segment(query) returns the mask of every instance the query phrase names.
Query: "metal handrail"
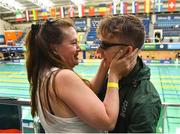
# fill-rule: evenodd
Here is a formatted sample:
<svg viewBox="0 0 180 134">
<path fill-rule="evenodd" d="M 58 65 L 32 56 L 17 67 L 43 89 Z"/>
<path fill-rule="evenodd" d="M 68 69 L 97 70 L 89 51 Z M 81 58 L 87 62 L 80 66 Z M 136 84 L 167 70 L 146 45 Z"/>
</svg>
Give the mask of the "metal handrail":
<svg viewBox="0 0 180 134">
<path fill-rule="evenodd" d="M 30 106 L 30 99 L 20 99 L 8 97 L 0 97 L 0 104 L 6 104 L 11 105 L 24 106 Z"/>
<path fill-rule="evenodd" d="M 171 106 L 176 107 L 180 107 L 180 103 L 162 103 L 162 106 Z"/>
<path fill-rule="evenodd" d="M 30 99 L 20 99 L 5 97 L 0 97 L 0 104 L 16 105 L 21 106 L 30 106 Z M 162 133 L 164 133 L 165 119 L 167 115 L 166 116 L 167 112 L 167 107 L 180 107 L 180 103 L 162 103 L 163 110 L 162 117 Z M 34 124 L 37 124 L 36 120 L 35 122 L 34 120 Z M 37 127 L 35 130 L 37 131 Z"/>
<path fill-rule="evenodd" d="M 22 109 L 21 107 L 24 106 L 30 106 L 31 104 L 30 103 L 30 99 L 20 99 L 13 97 L 0 97 L 0 104 L 7 105 L 14 105 L 18 106 L 19 109 Z M 39 133 L 38 130 L 39 130 L 38 126 L 38 122 L 35 122 L 34 118 L 33 120 L 33 124 L 34 128 L 33 128 L 35 133 Z M 22 116 L 20 116 L 21 118 L 21 129 L 23 132 L 22 120 Z M 22 115 L 22 112 L 18 113 Z M 19 110 L 21 111 L 23 110 Z"/>
<path fill-rule="evenodd" d="M 180 103 L 162 103 L 163 110 L 162 117 L 162 133 L 164 133 L 165 119 L 167 116 L 167 107 L 180 107 Z"/>
</svg>

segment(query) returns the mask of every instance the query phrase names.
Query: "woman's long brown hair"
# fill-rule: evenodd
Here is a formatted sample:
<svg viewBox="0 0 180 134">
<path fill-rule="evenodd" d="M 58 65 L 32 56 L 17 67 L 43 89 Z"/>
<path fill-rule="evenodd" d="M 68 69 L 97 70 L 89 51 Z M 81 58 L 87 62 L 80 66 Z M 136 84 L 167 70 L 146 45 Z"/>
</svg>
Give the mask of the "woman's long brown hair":
<svg viewBox="0 0 180 134">
<path fill-rule="evenodd" d="M 37 90 L 41 85 L 41 81 L 43 76 L 43 72 L 47 69 L 49 69 L 53 67 L 57 67 L 61 69 L 66 68 L 68 68 L 61 58 L 57 55 L 53 53 L 52 46 L 50 45 L 55 44 L 60 45 L 62 42 L 64 38 L 64 31 L 65 29 L 70 27 L 74 27 L 72 22 L 68 20 L 59 20 L 52 22 L 47 22 L 44 24 L 40 24 L 32 25 L 29 34 L 27 35 L 26 42 L 27 53 L 26 58 L 26 64 L 28 80 L 30 85 L 31 97 L 31 108 L 32 106 L 31 113 L 34 118 L 37 114 L 37 105 L 36 96 Z"/>
</svg>

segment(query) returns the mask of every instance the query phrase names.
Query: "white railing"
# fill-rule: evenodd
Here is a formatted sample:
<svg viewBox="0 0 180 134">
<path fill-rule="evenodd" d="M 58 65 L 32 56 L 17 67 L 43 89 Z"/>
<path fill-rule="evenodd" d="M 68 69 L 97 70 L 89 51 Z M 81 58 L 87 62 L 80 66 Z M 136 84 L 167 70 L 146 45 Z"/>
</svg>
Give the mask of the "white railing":
<svg viewBox="0 0 180 134">
<path fill-rule="evenodd" d="M 6 97 L 0 97 L 0 104 L 16 105 L 21 106 L 19 107 L 24 106 L 30 106 L 30 100 L 28 99 L 18 99 Z M 162 133 L 166 133 L 164 132 L 165 128 L 165 119 L 167 119 L 167 112 L 167 107 L 180 107 L 180 103 L 162 103 L 162 114 L 161 112 L 162 120 Z M 39 132 L 39 120 L 36 118 L 34 121 L 34 132 L 37 133 Z M 169 118 L 175 118 L 173 117 L 168 117 Z M 161 120 L 160 121 L 161 123 Z M 180 122 L 179 123 L 180 125 Z M 22 127 L 23 129 L 23 126 Z"/>
<path fill-rule="evenodd" d="M 180 103 L 162 103 L 162 133 L 166 133 L 164 132 L 165 128 L 165 120 L 167 117 L 167 107 L 180 107 Z M 168 117 L 171 118 L 175 118 L 173 117 Z M 180 121 L 179 124 L 180 126 Z M 180 118 L 180 117 L 179 116 L 179 118 Z"/>
</svg>

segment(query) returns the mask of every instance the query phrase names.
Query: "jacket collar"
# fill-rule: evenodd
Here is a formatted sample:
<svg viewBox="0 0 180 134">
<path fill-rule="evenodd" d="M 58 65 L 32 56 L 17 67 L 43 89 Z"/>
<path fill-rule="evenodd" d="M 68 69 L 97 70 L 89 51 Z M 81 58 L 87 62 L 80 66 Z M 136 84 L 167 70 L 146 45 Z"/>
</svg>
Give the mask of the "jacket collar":
<svg viewBox="0 0 180 134">
<path fill-rule="evenodd" d="M 125 77 L 119 82 L 122 84 L 131 84 L 129 83 L 135 84 L 139 81 L 144 79 L 148 79 L 149 81 L 150 77 L 150 68 L 145 65 L 140 57 L 138 57 L 137 60 L 137 62 L 133 70 Z"/>
</svg>

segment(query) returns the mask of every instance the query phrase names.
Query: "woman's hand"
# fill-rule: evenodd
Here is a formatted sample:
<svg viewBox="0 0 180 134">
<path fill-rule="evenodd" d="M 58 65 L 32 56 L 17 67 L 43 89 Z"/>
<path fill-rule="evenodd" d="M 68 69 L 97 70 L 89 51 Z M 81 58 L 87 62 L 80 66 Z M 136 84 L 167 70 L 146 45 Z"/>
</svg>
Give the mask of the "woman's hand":
<svg viewBox="0 0 180 134">
<path fill-rule="evenodd" d="M 102 67 L 108 70 L 110 66 L 110 64 L 111 63 L 107 62 L 107 60 L 102 59 L 101 63 Z"/>
<path fill-rule="evenodd" d="M 119 80 L 120 79 L 128 74 L 129 74 L 129 73 L 134 67 L 136 63 L 138 52 L 137 54 L 138 50 L 139 49 L 135 49 L 135 50 L 126 55 L 122 57 L 122 50 L 119 50 L 119 51 L 115 56 L 112 61 L 110 65 L 110 75 L 116 76 Z"/>
</svg>

